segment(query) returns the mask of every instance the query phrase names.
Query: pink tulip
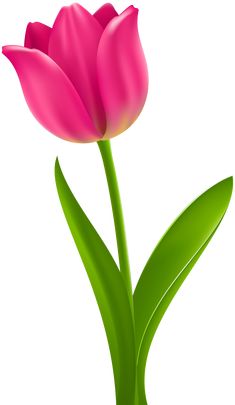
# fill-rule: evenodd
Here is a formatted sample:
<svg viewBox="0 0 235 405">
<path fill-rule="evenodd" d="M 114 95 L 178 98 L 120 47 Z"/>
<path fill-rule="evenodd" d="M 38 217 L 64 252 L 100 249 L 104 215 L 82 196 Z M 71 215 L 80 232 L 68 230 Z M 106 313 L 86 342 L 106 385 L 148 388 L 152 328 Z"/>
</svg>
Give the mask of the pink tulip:
<svg viewBox="0 0 235 405">
<path fill-rule="evenodd" d="M 76 142 L 88 142 L 111 138 L 123 132 L 136 120 L 144 105 L 148 89 L 148 76 L 146 62 L 139 37 L 137 23 L 138 10 L 131 5 L 119 16 L 111 4 L 105 4 L 93 15 L 77 3 L 67 7 L 63 7 L 59 13 L 52 28 L 40 23 L 29 23 L 27 27 L 24 46 L 3 46 L 3 53 L 12 63 L 19 77 L 26 101 L 31 111 L 38 121 L 48 130 L 59 137 Z"/>
</svg>

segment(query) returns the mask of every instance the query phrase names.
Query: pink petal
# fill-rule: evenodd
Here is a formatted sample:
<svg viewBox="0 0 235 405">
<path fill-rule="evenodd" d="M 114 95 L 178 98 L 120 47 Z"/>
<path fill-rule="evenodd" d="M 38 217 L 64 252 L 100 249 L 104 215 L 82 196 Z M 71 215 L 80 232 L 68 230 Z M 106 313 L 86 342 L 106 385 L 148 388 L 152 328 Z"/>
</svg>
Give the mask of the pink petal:
<svg viewBox="0 0 235 405">
<path fill-rule="evenodd" d="M 95 12 L 94 16 L 102 26 L 104 29 L 110 21 L 115 17 L 119 15 L 118 14 L 112 4 L 108 3 L 104 5 Z"/>
<path fill-rule="evenodd" d="M 49 44 L 49 56 L 60 66 L 70 79 L 78 92 L 94 124 L 100 132 L 105 132 L 105 115 L 99 91 L 96 67 L 96 59 L 98 46 L 103 29 L 96 19 L 86 10 L 78 4 L 74 4 L 70 6 L 62 8 L 57 17 L 53 26 Z"/>
<path fill-rule="evenodd" d="M 48 46 L 51 30 L 51 28 L 46 25 L 37 22 L 33 23 L 29 23 L 26 30 L 24 46 L 31 49 L 35 48 L 47 54 L 48 50 Z"/>
<path fill-rule="evenodd" d="M 34 50 L 18 46 L 4 46 L 3 51 L 4 55 L 11 61 L 19 77 L 25 98 L 31 111 L 39 122 L 48 130 L 59 137 L 68 140 L 76 142 L 88 142 L 97 140 L 101 137 L 97 132 L 93 125 L 87 112 L 80 98 L 69 79 L 57 64 L 41 51 L 33 49 Z"/>
<path fill-rule="evenodd" d="M 101 93 L 106 114 L 106 131 L 105 138 L 110 138 L 121 133 L 125 130 L 136 120 L 142 109 L 145 103 L 148 89 L 148 75 L 146 62 L 139 37 L 137 23 L 138 10 L 131 6 L 120 15 L 112 20 L 105 29 L 98 48 L 97 63 L 98 75 Z"/>
</svg>

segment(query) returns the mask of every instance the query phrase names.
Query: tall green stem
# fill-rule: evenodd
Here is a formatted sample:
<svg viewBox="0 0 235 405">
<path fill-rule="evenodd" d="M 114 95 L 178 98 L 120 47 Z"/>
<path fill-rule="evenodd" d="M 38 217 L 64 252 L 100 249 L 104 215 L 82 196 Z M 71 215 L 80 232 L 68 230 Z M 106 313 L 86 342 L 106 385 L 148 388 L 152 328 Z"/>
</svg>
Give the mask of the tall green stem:
<svg viewBox="0 0 235 405">
<path fill-rule="evenodd" d="M 126 286 L 129 297 L 132 311 L 133 310 L 133 306 L 132 287 L 128 253 L 127 245 L 124 222 L 123 213 L 118 183 L 115 167 L 113 159 L 110 141 L 109 140 L 97 142 L 101 153 L 107 180 L 111 202 L 114 221 L 116 236 L 118 250 L 120 270 L 123 276 Z"/>
</svg>

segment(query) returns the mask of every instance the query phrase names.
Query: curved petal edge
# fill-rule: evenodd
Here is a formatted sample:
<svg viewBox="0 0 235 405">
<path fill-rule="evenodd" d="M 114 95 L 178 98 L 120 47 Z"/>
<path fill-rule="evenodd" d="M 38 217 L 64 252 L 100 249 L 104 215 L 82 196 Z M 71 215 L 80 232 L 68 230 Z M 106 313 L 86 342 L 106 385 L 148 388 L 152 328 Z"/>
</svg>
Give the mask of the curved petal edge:
<svg viewBox="0 0 235 405">
<path fill-rule="evenodd" d="M 106 120 L 107 124 L 104 139 L 110 138 L 119 134 L 127 129 L 138 117 L 145 103 L 148 90 L 148 73 L 147 66 L 140 40 L 137 25 L 138 9 L 131 6 L 120 15 L 112 19 L 105 29 L 100 41 L 97 58 L 97 65 L 99 82 L 101 94 L 106 114 Z"/>
<path fill-rule="evenodd" d="M 46 129 L 62 139 L 69 140 L 75 142 L 88 142 L 98 140 L 102 137 L 95 128 L 77 92 L 68 78 L 59 66 L 50 58 L 39 50 L 26 48 L 19 46 L 4 46 L 3 53 L 10 61 L 13 65 L 18 75 L 26 101 L 31 111 L 35 117 Z"/>
<path fill-rule="evenodd" d="M 117 11 L 115 9 L 112 4 L 108 3 L 106 3 L 101 7 L 94 13 L 94 17 L 96 18 L 103 28 L 105 28 L 112 19 L 118 15 Z"/>
<path fill-rule="evenodd" d="M 48 48 L 49 40 L 51 32 L 51 28 L 48 26 L 39 22 L 32 23 L 30 22 L 27 26 L 25 34 L 25 38 L 24 45 L 27 48 L 34 49 L 32 48 L 37 49 L 47 54 L 48 52 Z"/>
</svg>

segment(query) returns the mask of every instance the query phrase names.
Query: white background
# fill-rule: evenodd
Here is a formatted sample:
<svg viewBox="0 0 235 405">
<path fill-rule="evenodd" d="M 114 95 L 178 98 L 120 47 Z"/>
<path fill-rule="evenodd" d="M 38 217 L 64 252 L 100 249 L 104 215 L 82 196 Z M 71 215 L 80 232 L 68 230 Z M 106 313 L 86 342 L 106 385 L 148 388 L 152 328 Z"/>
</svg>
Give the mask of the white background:
<svg viewBox="0 0 235 405">
<path fill-rule="evenodd" d="M 116 250 L 111 211 L 102 165 L 96 144 L 80 145 L 64 142 L 46 132 L 35 120 L 26 106 L 16 74 L 9 62 L 2 56 L 0 62 L 0 180 L 1 184 L 0 219 L 0 405 L 66 405 L 85 404 L 110 405 L 115 403 L 112 369 L 105 335 L 94 297 L 58 202 L 53 175 L 54 157 L 59 156 L 63 170 L 74 193 L 116 258 Z M 145 109 L 138 121 L 124 134 L 113 140 L 113 148 L 123 200 L 129 244 L 133 283 L 135 285 L 143 267 L 154 246 L 165 230 L 185 206 L 201 193 L 218 181 L 235 173 L 235 51 L 235 5 L 233 0 L 162 0 L 143 2 L 136 0 L 135 5 L 140 8 L 139 20 L 141 37 L 148 61 L 150 76 L 150 90 Z M 169 308 L 157 333 L 149 357 L 146 380 L 149 405 L 234 405 L 235 349 L 235 246 L 234 242 L 235 222 L 235 198 L 233 197 L 228 213 L 213 240 Z M 66 3 L 61 0 L 19 1 L 1 2 L 0 19 L 0 44 L 22 44 L 27 21 L 41 21 L 51 25 L 59 9 Z M 84 0 L 83 5 L 93 12 L 102 2 Z M 119 12 L 130 4 L 126 1 L 115 1 Z"/>
</svg>

